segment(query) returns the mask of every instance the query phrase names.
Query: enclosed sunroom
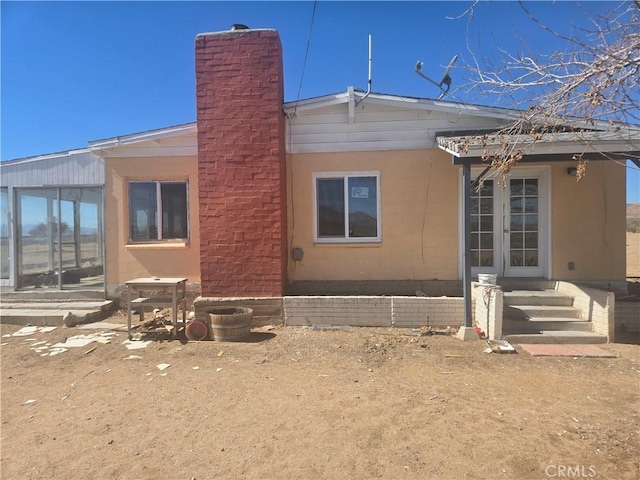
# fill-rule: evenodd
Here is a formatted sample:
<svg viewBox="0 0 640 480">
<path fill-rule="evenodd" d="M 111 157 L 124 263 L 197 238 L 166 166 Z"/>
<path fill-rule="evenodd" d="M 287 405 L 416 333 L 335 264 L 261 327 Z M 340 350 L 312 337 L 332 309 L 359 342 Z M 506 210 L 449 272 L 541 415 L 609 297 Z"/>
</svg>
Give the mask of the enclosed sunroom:
<svg viewBox="0 0 640 480">
<path fill-rule="evenodd" d="M 4 288 L 12 288 L 16 290 L 95 290 L 104 291 L 104 160 L 85 149 L 9 161 L 2 163 L 0 190 L 1 276 L 0 285 Z"/>
</svg>

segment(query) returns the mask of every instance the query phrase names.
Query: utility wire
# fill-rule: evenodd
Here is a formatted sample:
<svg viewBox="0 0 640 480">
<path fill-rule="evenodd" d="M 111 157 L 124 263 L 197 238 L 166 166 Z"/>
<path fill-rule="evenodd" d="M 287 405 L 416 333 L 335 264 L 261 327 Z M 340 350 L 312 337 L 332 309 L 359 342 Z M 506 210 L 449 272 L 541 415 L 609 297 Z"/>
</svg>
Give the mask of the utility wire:
<svg viewBox="0 0 640 480">
<path fill-rule="evenodd" d="M 313 6 L 312 14 L 311 19 L 308 38 L 305 53 L 302 70 L 299 86 L 296 99 L 296 104 L 294 109 L 294 113 L 297 109 L 297 105 L 299 100 L 305 72 L 307 59 L 309 51 L 310 44 L 312 33 L 314 20 L 317 4 L 317 0 L 315 0 Z"/>
</svg>

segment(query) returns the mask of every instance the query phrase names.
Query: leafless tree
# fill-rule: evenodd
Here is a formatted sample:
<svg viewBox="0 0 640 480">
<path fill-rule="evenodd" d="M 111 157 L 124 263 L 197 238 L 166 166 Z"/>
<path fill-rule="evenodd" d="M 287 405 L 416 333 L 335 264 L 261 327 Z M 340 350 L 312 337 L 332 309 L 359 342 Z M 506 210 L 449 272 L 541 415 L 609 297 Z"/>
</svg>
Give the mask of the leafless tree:
<svg viewBox="0 0 640 480">
<path fill-rule="evenodd" d="M 552 141 L 555 134 L 572 132 L 577 141 L 589 142 L 595 130 L 632 144 L 631 151 L 640 152 L 640 0 L 612 4 L 610 11 L 601 15 L 589 15 L 584 11 L 587 26 L 568 28 L 568 33 L 555 30 L 542 23 L 521 1 L 519 6 L 535 25 L 564 42 L 564 50 L 547 55 L 533 53 L 518 53 L 499 47 L 499 61 L 490 63 L 469 47 L 471 60 L 466 63 L 472 79 L 465 90 L 498 99 L 500 105 L 522 109 L 522 114 L 513 123 L 499 132 L 474 140 L 486 146 L 484 158 L 506 174 L 514 163 L 521 159 L 527 145 L 541 141 Z M 579 178 L 584 172 L 585 161 L 577 154 Z M 464 15 L 472 21 L 473 9 L 478 7 L 477 1 Z"/>
</svg>

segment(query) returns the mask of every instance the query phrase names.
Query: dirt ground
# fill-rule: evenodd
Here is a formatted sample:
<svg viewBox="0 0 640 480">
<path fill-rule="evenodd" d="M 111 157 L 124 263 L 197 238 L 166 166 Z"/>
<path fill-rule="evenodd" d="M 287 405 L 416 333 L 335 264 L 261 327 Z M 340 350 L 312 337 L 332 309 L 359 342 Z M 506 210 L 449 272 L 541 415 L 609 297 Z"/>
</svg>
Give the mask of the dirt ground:
<svg viewBox="0 0 640 480">
<path fill-rule="evenodd" d="M 1 353 L 1 468 L 2 479 L 211 479 L 215 478 L 306 479 L 498 479 L 590 478 L 637 479 L 640 474 L 640 346 L 611 343 L 602 347 L 618 356 L 610 359 L 533 357 L 521 350 L 516 354 L 485 354 L 483 341 L 463 342 L 448 336 L 423 336 L 406 329 L 362 328 L 323 331 L 305 327 L 279 327 L 254 329 L 249 343 L 154 341 L 142 350 L 129 350 L 125 347 L 126 333 L 120 333 L 108 343 L 73 348 L 56 356 L 41 356 L 30 347 L 35 342 L 59 342 L 63 336 L 101 332 L 62 327 L 26 337 L 3 337 Z M 17 331 L 19 326 L 1 325 L 2 335 Z M 161 363 L 171 364 L 165 371 L 156 367 Z M 123 321 L 119 312 L 110 321 Z"/>
</svg>

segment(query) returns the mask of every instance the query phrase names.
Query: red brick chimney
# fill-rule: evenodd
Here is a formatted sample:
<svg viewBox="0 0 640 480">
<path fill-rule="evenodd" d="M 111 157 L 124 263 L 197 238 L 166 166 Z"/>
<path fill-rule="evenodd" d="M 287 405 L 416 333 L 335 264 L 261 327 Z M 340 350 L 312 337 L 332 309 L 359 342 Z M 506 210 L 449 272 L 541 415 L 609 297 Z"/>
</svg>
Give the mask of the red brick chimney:
<svg viewBox="0 0 640 480">
<path fill-rule="evenodd" d="M 278 33 L 274 29 L 233 29 L 229 31 L 201 34 L 196 37 L 195 50 L 197 109 L 200 219 L 200 260 L 202 296 L 283 296 L 286 283 L 287 244 L 284 120 L 283 105 L 284 99 L 282 49 Z"/>
</svg>

